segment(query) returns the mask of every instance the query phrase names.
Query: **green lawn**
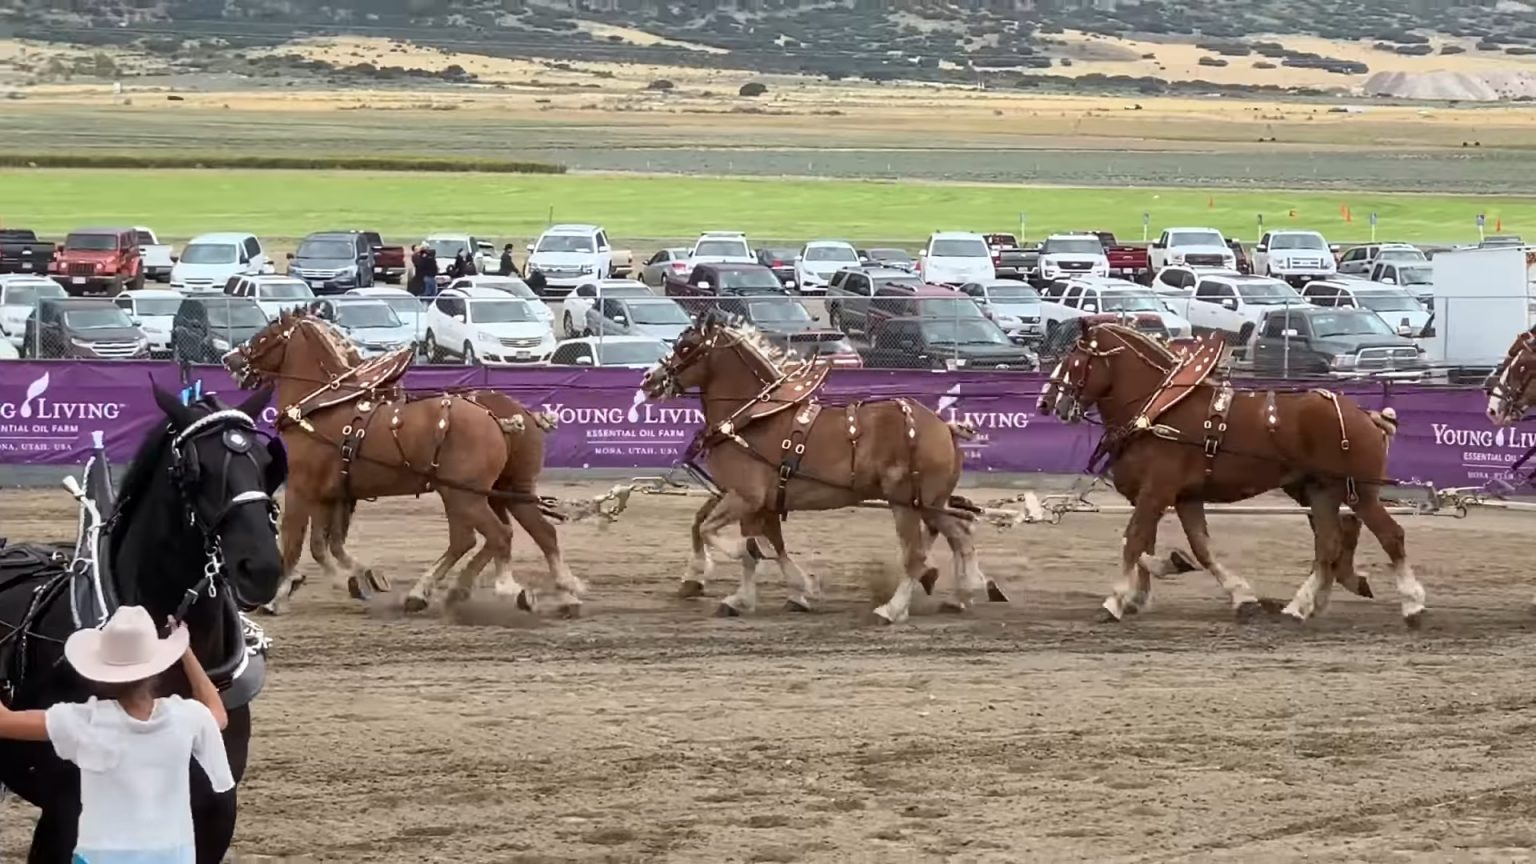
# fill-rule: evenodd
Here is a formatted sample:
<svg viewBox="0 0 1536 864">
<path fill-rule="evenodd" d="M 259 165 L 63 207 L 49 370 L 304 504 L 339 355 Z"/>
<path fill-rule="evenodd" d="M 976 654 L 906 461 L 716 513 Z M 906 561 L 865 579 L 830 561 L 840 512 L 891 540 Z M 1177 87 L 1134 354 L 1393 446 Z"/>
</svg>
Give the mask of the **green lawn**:
<svg viewBox="0 0 1536 864">
<path fill-rule="evenodd" d="M 1052 230 L 1079 228 L 1110 229 L 1131 241 L 1142 238 L 1142 213 L 1149 213 L 1153 235 L 1163 226 L 1208 225 L 1249 240 L 1256 238 L 1258 213 L 1269 227 L 1314 227 L 1337 243 L 1370 238 L 1369 213 L 1379 213 L 1379 237 L 1432 243 L 1476 240 L 1475 214 L 1486 211 L 1489 233 L 1501 218 L 1504 232 L 1536 232 L 1536 198 L 1167 189 L 970 186 L 913 183 L 596 175 L 541 176 L 333 172 L 150 170 L 15 170 L 0 172 L 0 218 L 6 226 L 30 227 L 51 238 L 89 224 L 144 224 L 175 240 L 214 230 L 249 230 L 273 241 L 287 241 L 317 229 L 372 227 L 398 242 L 410 242 L 429 232 L 463 230 L 522 243 L 536 235 L 552 215 L 555 221 L 601 223 L 619 242 L 681 240 L 709 229 L 741 229 L 760 242 L 832 237 L 917 244 L 932 230 L 1017 231 L 1021 211 L 1027 213 L 1027 236 L 1035 239 Z M 1354 222 L 1344 221 L 1342 206 L 1350 207 Z"/>
</svg>

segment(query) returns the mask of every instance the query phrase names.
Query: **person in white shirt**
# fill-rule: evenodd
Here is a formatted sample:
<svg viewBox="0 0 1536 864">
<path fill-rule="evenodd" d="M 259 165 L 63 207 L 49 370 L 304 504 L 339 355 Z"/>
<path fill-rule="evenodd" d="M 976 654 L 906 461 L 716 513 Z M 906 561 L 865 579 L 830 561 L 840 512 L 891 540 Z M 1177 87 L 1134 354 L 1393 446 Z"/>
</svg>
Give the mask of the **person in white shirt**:
<svg viewBox="0 0 1536 864">
<path fill-rule="evenodd" d="M 0 703 L 0 738 L 51 742 L 59 757 L 76 764 L 81 774 L 81 812 L 74 864 L 195 864 L 196 853 L 190 791 L 189 759 L 197 758 L 216 792 L 226 792 L 235 786 L 221 734 L 228 721 L 219 694 L 189 647 L 187 630 L 181 625 L 161 640 L 149 615 L 141 606 L 120 607 L 103 628 L 77 631 L 65 643 L 65 659 L 101 694 L 83 703 L 59 703 L 45 710 L 11 711 Z M 158 675 L 181 662 L 196 701 L 173 697 L 155 698 Z"/>
</svg>

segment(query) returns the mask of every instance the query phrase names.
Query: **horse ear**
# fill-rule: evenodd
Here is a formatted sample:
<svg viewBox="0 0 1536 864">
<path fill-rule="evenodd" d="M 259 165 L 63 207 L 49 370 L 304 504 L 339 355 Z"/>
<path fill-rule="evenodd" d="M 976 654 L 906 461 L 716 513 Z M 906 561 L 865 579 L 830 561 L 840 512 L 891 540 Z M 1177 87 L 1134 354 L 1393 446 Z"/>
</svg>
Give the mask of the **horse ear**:
<svg viewBox="0 0 1536 864">
<path fill-rule="evenodd" d="M 173 425 L 178 429 L 185 428 L 195 419 L 189 409 L 182 404 L 178 395 L 165 391 L 152 382 L 152 389 L 155 401 L 165 415 L 171 420 Z"/>
<path fill-rule="evenodd" d="M 237 408 L 242 412 L 254 418 L 266 407 L 272 394 L 272 386 L 267 386 L 256 391 Z"/>
</svg>

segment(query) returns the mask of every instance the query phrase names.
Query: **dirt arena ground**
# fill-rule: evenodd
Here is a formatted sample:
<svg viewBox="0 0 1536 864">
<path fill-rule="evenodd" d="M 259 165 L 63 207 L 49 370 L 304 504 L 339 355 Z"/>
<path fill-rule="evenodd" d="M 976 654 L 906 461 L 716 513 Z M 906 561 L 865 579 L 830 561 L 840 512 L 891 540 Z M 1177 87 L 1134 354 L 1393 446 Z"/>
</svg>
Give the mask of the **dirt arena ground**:
<svg viewBox="0 0 1536 864">
<path fill-rule="evenodd" d="M 1482 513 L 1467 519 L 1409 518 L 1409 545 L 1431 597 L 1425 630 L 1405 632 L 1379 548 L 1363 553 L 1379 599 L 1336 596 L 1327 617 L 1300 628 L 1269 622 L 1236 626 L 1210 577 L 1197 573 L 1156 584 L 1154 609 L 1117 627 L 1093 623 L 1098 602 L 1112 577 L 1123 516 L 1070 515 L 1063 525 L 980 530 L 985 567 L 1013 590 L 1013 603 L 985 605 L 965 617 L 938 614 L 928 599 L 904 627 L 873 626 L 864 575 L 881 576 L 895 561 L 888 516 L 872 511 L 794 517 L 787 525 L 790 544 L 829 585 L 824 611 L 807 617 L 784 613 L 777 569 L 765 566 L 759 614 L 735 621 L 713 618 L 714 603 L 674 599 L 694 498 L 639 498 L 614 526 L 572 525 L 563 534 L 571 566 L 593 586 L 585 616 L 578 621 L 539 620 L 479 598 L 448 619 L 437 610 L 406 620 L 384 603 L 365 609 L 312 582 L 289 617 L 264 620 L 275 641 L 273 678 L 257 706 L 252 765 L 243 787 L 236 860 L 423 862 L 986 862 L 1525 861 L 1536 855 L 1536 760 L 1532 756 L 1536 619 L 1531 616 L 1531 517 Z M 1304 574 L 1310 546 L 1300 517 L 1214 517 L 1215 547 L 1267 596 L 1289 596 Z M 413 578 L 447 542 L 435 500 L 363 504 L 353 550 L 400 582 Z M 0 492 L 0 533 L 18 538 L 66 537 L 75 517 L 64 492 Z M 15 801 L 0 807 L 0 860 L 22 860 L 33 816 Z M 518 573 L 538 573 L 530 542 L 516 541 Z M 601 487 L 551 486 L 562 498 L 601 492 Z M 709 593 L 724 595 L 735 576 L 724 571 Z M 1162 542 L 1183 545 L 1169 519 Z"/>
</svg>

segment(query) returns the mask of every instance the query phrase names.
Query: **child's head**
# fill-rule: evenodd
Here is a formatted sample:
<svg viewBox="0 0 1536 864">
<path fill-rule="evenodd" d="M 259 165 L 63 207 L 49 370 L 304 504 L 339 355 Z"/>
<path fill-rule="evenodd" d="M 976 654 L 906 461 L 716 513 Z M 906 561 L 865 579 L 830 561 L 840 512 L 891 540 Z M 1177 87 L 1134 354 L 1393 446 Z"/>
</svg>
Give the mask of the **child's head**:
<svg viewBox="0 0 1536 864">
<path fill-rule="evenodd" d="M 71 635 L 65 645 L 65 656 L 73 668 L 88 681 L 99 698 L 119 700 L 154 694 L 160 674 L 176 663 L 187 650 L 188 636 L 185 627 L 179 627 L 162 640 L 150 616 L 141 606 L 125 606 L 118 609 L 101 629 L 84 629 Z"/>
</svg>

